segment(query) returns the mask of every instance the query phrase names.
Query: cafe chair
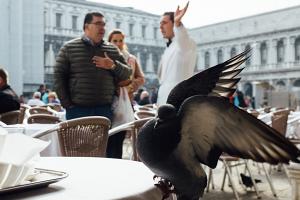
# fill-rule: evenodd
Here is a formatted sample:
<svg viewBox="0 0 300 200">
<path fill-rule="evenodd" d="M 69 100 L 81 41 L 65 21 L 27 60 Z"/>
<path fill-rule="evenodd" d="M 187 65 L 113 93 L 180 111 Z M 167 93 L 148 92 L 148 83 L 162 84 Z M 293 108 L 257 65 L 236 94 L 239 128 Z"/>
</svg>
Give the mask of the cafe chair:
<svg viewBox="0 0 300 200">
<path fill-rule="evenodd" d="M 100 116 L 88 116 L 64 121 L 59 123 L 56 127 L 49 130 L 44 131 L 36 133 L 33 137 L 40 138 L 48 134 L 52 133 L 56 131 L 58 136 L 59 143 L 61 154 L 62 156 L 73 157 L 105 157 L 108 138 L 108 131 L 111 124 L 110 120 L 108 118 Z"/>
<path fill-rule="evenodd" d="M 46 108 L 48 107 L 33 107 L 29 108 L 26 112 L 27 112 L 27 116 L 33 115 L 36 114 L 44 114 L 53 115 L 53 113 Z"/>
<path fill-rule="evenodd" d="M 0 116 L 0 121 L 1 121 L 7 125 L 17 124 L 21 122 L 19 122 L 19 118 L 21 111 L 19 110 L 14 110 L 16 111 L 11 111 L 4 113 L 3 112 Z"/>
<path fill-rule="evenodd" d="M 42 124 L 54 124 L 59 123 L 62 121 L 57 117 L 52 115 L 46 114 L 35 114 L 30 116 L 29 116 L 27 120 L 27 124 L 37 124 L 35 123 Z"/>
<path fill-rule="evenodd" d="M 140 119 L 124 124 L 123 124 L 109 130 L 109 136 L 110 136 L 114 134 L 118 133 L 122 131 L 130 131 L 131 133 L 132 148 L 133 150 L 132 160 L 136 161 L 140 161 L 139 160 L 136 148 L 136 141 L 138 133 L 141 127 L 147 122 L 152 119 L 153 119 L 153 117 L 150 117 L 146 118 Z"/>
<path fill-rule="evenodd" d="M 141 119 L 152 117 L 155 117 L 156 116 L 155 112 L 151 111 L 138 111 L 134 112 L 134 118 L 138 120 Z"/>
</svg>

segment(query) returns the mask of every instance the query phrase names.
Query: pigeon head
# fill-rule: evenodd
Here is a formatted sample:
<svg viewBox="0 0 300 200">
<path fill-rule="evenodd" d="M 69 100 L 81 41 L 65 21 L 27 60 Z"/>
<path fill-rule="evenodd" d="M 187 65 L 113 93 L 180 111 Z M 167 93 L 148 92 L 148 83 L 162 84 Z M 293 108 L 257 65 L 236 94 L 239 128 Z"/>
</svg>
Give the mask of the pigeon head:
<svg viewBox="0 0 300 200">
<path fill-rule="evenodd" d="M 166 120 L 171 119 L 175 117 L 176 117 L 176 110 L 174 106 L 170 104 L 166 104 L 161 106 L 160 106 L 158 110 L 158 116 L 159 120 L 163 121 Z"/>
</svg>

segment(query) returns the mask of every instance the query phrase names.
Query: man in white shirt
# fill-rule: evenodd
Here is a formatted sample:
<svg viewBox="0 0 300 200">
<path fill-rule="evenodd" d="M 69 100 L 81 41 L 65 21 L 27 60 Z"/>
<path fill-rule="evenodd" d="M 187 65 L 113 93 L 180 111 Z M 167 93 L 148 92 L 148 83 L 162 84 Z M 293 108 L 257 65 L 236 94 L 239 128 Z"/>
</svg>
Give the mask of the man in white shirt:
<svg viewBox="0 0 300 200">
<path fill-rule="evenodd" d="M 168 96 L 171 90 L 180 82 L 192 76 L 194 71 L 196 60 L 196 44 L 189 36 L 186 29 L 182 24 L 181 20 L 185 13 L 188 7 L 188 3 L 181 11 L 178 7 L 175 13 L 173 12 L 168 12 L 164 13 L 161 19 L 160 25 L 160 29 L 162 34 L 164 38 L 170 40 L 167 44 L 168 47 L 165 50 L 160 63 L 160 67 L 158 76 L 160 80 L 160 88 L 159 88 L 157 104 L 160 105 L 165 104 Z"/>
</svg>

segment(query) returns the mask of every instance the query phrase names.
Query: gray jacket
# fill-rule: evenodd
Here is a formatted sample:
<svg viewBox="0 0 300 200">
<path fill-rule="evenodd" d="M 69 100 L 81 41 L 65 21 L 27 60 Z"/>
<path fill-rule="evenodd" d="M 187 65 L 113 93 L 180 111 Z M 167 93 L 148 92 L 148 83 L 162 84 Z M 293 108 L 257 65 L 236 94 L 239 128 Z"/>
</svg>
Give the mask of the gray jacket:
<svg viewBox="0 0 300 200">
<path fill-rule="evenodd" d="M 110 104 L 112 103 L 113 97 L 116 91 L 116 81 L 127 80 L 130 76 L 132 71 L 130 67 L 128 67 L 123 57 L 115 46 L 107 42 L 103 42 L 97 46 L 93 46 L 81 38 L 77 38 L 70 41 L 61 48 L 57 57 L 54 69 L 54 88 L 57 93 L 63 107 L 67 108 L 73 105 L 84 106 L 90 107 L 91 106 L 98 106 Z M 114 60 L 116 67 L 112 70 L 101 69 L 95 66 L 92 61 L 93 56 L 100 56 L 104 57 L 104 52 L 106 52 L 111 59 Z"/>
</svg>

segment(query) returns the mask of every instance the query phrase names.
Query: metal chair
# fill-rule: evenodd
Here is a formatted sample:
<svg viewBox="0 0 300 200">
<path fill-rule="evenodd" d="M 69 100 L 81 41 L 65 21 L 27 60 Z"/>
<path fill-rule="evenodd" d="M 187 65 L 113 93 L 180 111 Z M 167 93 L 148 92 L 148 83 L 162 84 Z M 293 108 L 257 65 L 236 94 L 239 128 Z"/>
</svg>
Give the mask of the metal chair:
<svg viewBox="0 0 300 200">
<path fill-rule="evenodd" d="M 111 124 L 110 120 L 108 118 L 100 116 L 91 116 L 87 117 L 83 117 L 65 121 L 58 124 L 58 126 L 49 130 L 37 133 L 32 137 L 39 138 L 50 133 L 57 131 L 59 143 L 60 148 L 62 156 L 75 157 L 105 157 L 108 137 L 108 131 Z"/>
<path fill-rule="evenodd" d="M 54 124 L 59 123 L 62 121 L 57 117 L 52 115 L 44 114 L 36 114 L 29 116 L 27 120 L 28 125 L 29 124 L 33 124 L 37 123 L 42 124 Z"/>
</svg>

